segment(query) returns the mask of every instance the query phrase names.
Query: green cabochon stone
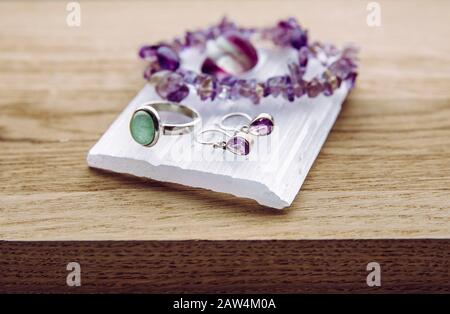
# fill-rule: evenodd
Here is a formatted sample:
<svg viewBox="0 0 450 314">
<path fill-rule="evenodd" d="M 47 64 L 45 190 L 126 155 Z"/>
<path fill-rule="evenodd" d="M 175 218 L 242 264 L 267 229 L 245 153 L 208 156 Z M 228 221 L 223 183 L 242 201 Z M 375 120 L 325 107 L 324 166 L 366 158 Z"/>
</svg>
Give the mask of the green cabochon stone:
<svg viewBox="0 0 450 314">
<path fill-rule="evenodd" d="M 135 112 L 131 120 L 130 125 L 130 131 L 133 138 L 136 142 L 142 145 L 146 145 L 150 144 L 153 140 L 155 136 L 155 124 L 153 120 L 151 115 L 145 111 L 141 110 Z"/>
</svg>

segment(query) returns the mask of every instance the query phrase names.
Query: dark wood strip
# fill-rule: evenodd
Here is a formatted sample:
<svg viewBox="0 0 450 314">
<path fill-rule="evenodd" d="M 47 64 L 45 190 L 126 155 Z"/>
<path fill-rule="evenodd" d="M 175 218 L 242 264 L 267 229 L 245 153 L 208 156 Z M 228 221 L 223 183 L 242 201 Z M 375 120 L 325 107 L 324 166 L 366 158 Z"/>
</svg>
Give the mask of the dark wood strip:
<svg viewBox="0 0 450 314">
<path fill-rule="evenodd" d="M 157 293 L 303 293 L 326 292 L 436 292 L 441 293 L 450 291 L 450 240 L 311 240 L 305 241 L 153 241 L 21 242 L 0 242 L 0 292 L 64 292 L 98 292 L 113 293 L 122 292 Z M 81 287 L 68 287 L 66 283 L 66 264 L 74 260 L 81 265 Z M 366 283 L 367 264 L 374 261 L 381 265 L 381 287 L 368 287 Z"/>
</svg>

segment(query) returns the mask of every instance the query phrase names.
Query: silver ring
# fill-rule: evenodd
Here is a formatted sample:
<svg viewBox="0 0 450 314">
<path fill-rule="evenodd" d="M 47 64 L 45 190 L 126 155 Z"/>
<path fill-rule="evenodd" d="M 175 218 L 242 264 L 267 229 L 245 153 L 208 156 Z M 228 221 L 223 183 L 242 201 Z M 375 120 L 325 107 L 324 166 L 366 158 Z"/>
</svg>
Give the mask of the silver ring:
<svg viewBox="0 0 450 314">
<path fill-rule="evenodd" d="M 143 104 L 137 109 L 134 111 L 130 121 L 129 127 L 132 138 L 138 143 L 144 146 L 150 147 L 156 144 L 161 134 L 164 135 L 180 135 L 192 132 L 197 125 L 201 123 L 201 117 L 197 111 L 187 106 L 171 102 L 163 101 L 151 101 Z M 188 117 L 192 119 L 192 121 L 185 123 L 174 123 L 162 122 L 158 111 L 174 112 Z"/>
</svg>

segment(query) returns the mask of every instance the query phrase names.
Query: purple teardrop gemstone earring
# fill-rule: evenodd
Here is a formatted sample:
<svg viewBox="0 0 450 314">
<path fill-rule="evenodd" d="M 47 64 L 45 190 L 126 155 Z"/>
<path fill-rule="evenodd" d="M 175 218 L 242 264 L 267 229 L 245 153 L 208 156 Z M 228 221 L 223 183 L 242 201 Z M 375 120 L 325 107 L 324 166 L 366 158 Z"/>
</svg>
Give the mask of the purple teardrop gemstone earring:
<svg viewBox="0 0 450 314">
<path fill-rule="evenodd" d="M 254 140 L 246 133 L 238 131 L 231 135 L 224 131 L 220 129 L 205 129 L 197 134 L 196 141 L 201 144 L 207 145 L 211 145 L 215 148 L 220 148 L 228 151 L 236 155 L 245 156 L 250 153 L 250 148 Z M 203 139 L 203 134 L 208 133 L 214 133 L 212 132 L 220 133 L 229 138 L 226 140 L 207 140 Z"/>
<path fill-rule="evenodd" d="M 249 141 L 245 138 L 241 136 L 237 135 L 234 136 L 226 142 L 226 149 L 233 153 L 237 155 L 248 155 L 250 151 L 250 145 Z"/>
<path fill-rule="evenodd" d="M 265 136 L 271 134 L 273 130 L 274 125 L 274 121 L 272 117 L 273 116 L 267 115 L 269 114 L 262 113 L 252 120 L 249 125 L 248 128 L 249 133 L 250 133 L 257 136 Z"/>
<path fill-rule="evenodd" d="M 219 125 L 221 129 L 228 131 L 234 131 L 239 130 L 246 133 L 257 136 L 266 136 L 272 133 L 274 126 L 274 118 L 270 114 L 264 113 L 259 113 L 256 117 L 252 119 L 248 114 L 241 112 L 235 112 L 223 116 Z M 235 126 L 236 127 L 225 126 L 224 121 L 233 117 L 242 117 L 249 121 L 247 124 Z"/>
</svg>

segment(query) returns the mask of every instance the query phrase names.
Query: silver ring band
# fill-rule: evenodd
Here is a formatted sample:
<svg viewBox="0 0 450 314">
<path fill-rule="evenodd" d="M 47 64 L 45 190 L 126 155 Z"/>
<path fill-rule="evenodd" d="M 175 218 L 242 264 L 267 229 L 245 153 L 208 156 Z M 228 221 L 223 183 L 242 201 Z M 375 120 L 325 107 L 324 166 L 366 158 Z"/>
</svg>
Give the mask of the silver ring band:
<svg viewBox="0 0 450 314">
<path fill-rule="evenodd" d="M 130 132 L 134 140 L 141 145 L 150 147 L 156 144 L 160 135 L 178 135 L 187 134 L 193 131 L 196 126 L 201 123 L 201 117 L 197 111 L 187 106 L 171 102 L 163 101 L 151 101 L 143 104 L 137 109 L 134 112 L 130 120 Z M 192 119 L 193 120 L 186 123 L 171 123 L 161 121 L 159 113 L 161 111 L 178 113 Z"/>
<path fill-rule="evenodd" d="M 170 102 L 151 102 L 143 105 L 140 107 L 149 106 L 154 108 L 157 112 L 162 111 L 178 113 L 188 117 L 192 119 L 192 121 L 186 123 L 180 124 L 162 122 L 162 129 L 163 135 L 178 135 L 187 134 L 193 131 L 194 128 L 201 120 L 199 113 L 195 110 L 191 108 L 184 105 L 179 104 Z"/>
</svg>

